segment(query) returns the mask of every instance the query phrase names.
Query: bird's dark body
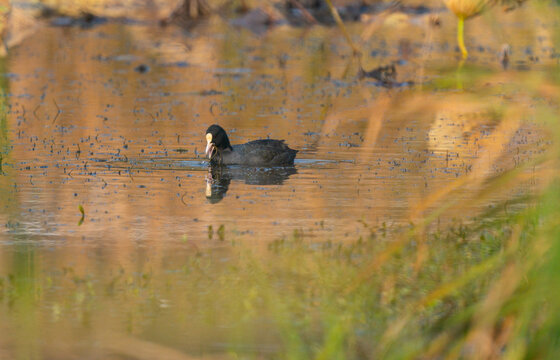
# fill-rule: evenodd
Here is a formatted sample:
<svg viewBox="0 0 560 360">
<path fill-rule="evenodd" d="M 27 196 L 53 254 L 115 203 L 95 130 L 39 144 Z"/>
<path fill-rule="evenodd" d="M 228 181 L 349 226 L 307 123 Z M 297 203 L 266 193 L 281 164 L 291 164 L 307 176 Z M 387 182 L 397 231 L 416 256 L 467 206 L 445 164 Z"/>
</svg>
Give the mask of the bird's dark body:
<svg viewBox="0 0 560 360">
<path fill-rule="evenodd" d="M 221 140 L 215 144 L 217 149 L 216 153 L 211 157 L 211 163 L 215 165 L 235 165 L 258 166 L 288 166 L 294 164 L 294 160 L 298 151 L 290 148 L 284 143 L 284 140 L 264 139 L 251 141 L 244 144 L 234 145 L 230 145 L 224 130 L 220 127 L 216 125 L 212 125 L 206 132 L 212 134 L 213 139 Z"/>
</svg>

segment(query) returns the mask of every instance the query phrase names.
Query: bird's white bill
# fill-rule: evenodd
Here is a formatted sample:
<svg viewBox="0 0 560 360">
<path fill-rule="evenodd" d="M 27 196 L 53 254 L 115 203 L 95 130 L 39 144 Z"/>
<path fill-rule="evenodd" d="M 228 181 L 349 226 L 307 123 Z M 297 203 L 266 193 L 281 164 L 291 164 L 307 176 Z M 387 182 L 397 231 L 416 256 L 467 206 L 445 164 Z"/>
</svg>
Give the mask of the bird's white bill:
<svg viewBox="0 0 560 360">
<path fill-rule="evenodd" d="M 205 153 L 208 158 L 211 158 L 214 150 L 214 145 L 212 143 L 208 143 L 206 147 Z"/>
<path fill-rule="evenodd" d="M 211 135 L 210 133 L 206 134 L 207 145 L 206 148 L 205 153 L 208 158 L 211 159 L 213 153 L 214 147 L 214 146 L 212 143 L 212 134 Z"/>
</svg>

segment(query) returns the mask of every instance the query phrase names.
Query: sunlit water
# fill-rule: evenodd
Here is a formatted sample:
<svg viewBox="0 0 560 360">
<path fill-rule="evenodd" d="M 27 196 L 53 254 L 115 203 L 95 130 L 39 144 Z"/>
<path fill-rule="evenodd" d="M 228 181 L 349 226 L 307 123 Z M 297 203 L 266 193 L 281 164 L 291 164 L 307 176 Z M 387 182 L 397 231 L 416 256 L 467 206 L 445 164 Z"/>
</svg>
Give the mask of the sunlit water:
<svg viewBox="0 0 560 360">
<path fill-rule="evenodd" d="M 372 80 L 358 80 L 356 63 L 349 57 L 350 50 L 336 28 L 275 28 L 260 36 L 215 19 L 188 32 L 173 26 L 165 28 L 108 23 L 91 29 L 44 27 L 9 54 L 2 62 L 5 117 L 2 121 L 2 175 L 0 179 L 0 317 L 9 319 L 0 326 L 0 333 L 13 329 L 15 334 L 0 339 L 0 351 L 3 345 L 26 358 L 38 357 L 38 347 L 69 358 L 84 350 L 68 349 L 56 342 L 53 349 L 43 343 L 17 345 L 19 334 L 60 323 L 57 334 L 81 339 L 97 332 L 102 321 L 82 318 L 87 311 L 111 322 L 116 332 L 140 333 L 157 342 L 159 333 L 175 333 L 174 325 L 159 322 L 179 314 L 160 314 L 147 305 L 144 322 L 129 324 L 126 315 L 103 305 L 103 297 L 94 300 L 89 311 L 79 310 L 89 293 L 64 282 L 68 273 L 104 285 L 121 272 L 134 279 L 184 268 L 195 255 L 208 250 L 227 263 L 230 243 L 242 242 L 258 248 L 271 241 L 296 235 L 319 241 L 355 240 L 373 228 L 402 226 L 415 222 L 443 201 L 426 202 L 430 195 L 467 175 L 472 179 L 453 195 L 457 201 L 470 198 L 484 181 L 533 158 L 549 146 L 536 118 L 520 118 L 502 122 L 507 107 L 532 104 L 516 83 L 516 78 L 546 74 L 555 63 L 554 51 L 542 44 L 550 41 L 544 24 L 529 34 L 530 21 L 521 25 L 510 18 L 502 33 L 516 36 L 510 70 L 503 70 L 496 56 L 501 44 L 476 35 L 493 28 L 482 19 L 475 20 L 470 34 L 473 66 L 457 70 L 452 17 L 442 13 L 444 28 L 430 28 L 426 17 L 413 18 L 403 31 L 383 26 L 363 50 L 364 67 L 372 68 L 398 59 L 397 78 L 405 84 L 389 89 Z M 299 152 L 293 168 L 249 168 L 209 169 L 204 154 L 206 128 L 215 122 L 226 128 L 233 144 L 266 137 L 282 139 Z M 527 169 L 527 182 L 498 192 L 481 203 L 450 209 L 438 216 L 438 224 L 466 221 L 502 200 L 529 192 L 536 181 Z M 192 335 L 181 347 L 193 351 L 225 351 L 240 345 Z M 19 297 L 11 304 L 4 290 L 12 283 L 19 284 Z M 173 299 L 160 299 L 153 309 L 173 309 Z M 163 342 L 174 346 L 184 340 L 172 337 Z M 258 350 L 265 353 L 276 351 L 273 343 Z M 93 342 L 82 345 L 91 352 Z"/>
</svg>

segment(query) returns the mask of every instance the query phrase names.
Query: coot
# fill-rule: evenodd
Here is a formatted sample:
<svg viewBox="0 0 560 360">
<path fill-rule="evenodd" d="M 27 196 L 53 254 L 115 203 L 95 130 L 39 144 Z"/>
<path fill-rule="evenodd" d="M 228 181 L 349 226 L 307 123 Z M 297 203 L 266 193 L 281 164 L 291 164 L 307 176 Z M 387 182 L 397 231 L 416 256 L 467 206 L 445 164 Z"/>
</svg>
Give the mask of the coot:
<svg viewBox="0 0 560 360">
<path fill-rule="evenodd" d="M 226 165 L 270 166 L 282 166 L 293 165 L 297 150 L 290 149 L 282 140 L 264 139 L 251 141 L 247 143 L 232 146 L 224 129 L 218 125 L 211 125 L 206 132 L 206 136 L 207 144 L 205 153 L 210 160 L 211 164 Z"/>
</svg>

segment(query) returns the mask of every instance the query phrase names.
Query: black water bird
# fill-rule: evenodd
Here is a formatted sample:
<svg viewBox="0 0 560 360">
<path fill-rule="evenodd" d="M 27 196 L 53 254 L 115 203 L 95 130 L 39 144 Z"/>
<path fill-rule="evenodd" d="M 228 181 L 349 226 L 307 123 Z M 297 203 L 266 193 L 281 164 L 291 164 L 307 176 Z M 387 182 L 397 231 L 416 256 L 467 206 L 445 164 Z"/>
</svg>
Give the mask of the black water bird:
<svg viewBox="0 0 560 360">
<path fill-rule="evenodd" d="M 284 142 L 284 140 L 264 139 L 251 141 L 247 143 L 232 146 L 224 129 L 218 125 L 211 125 L 206 132 L 206 136 L 207 144 L 205 152 L 213 165 L 235 165 L 258 166 L 288 166 L 293 165 L 297 150 L 290 149 Z"/>
</svg>

